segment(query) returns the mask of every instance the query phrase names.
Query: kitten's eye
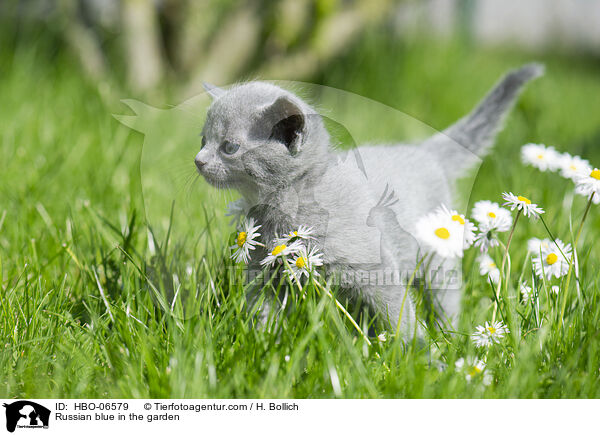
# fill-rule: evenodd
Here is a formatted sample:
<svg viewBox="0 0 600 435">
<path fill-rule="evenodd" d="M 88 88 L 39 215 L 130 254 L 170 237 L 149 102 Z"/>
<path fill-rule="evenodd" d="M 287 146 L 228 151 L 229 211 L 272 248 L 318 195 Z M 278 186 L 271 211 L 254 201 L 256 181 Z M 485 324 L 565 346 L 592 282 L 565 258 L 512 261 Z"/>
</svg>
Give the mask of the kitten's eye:
<svg viewBox="0 0 600 435">
<path fill-rule="evenodd" d="M 207 141 L 205 136 L 202 136 L 201 143 L 201 147 L 204 148 L 206 144 Z"/>
<path fill-rule="evenodd" d="M 228 141 L 224 141 L 221 146 L 222 149 L 225 154 L 229 154 L 229 155 L 233 154 L 239 149 L 239 145 Z"/>
</svg>

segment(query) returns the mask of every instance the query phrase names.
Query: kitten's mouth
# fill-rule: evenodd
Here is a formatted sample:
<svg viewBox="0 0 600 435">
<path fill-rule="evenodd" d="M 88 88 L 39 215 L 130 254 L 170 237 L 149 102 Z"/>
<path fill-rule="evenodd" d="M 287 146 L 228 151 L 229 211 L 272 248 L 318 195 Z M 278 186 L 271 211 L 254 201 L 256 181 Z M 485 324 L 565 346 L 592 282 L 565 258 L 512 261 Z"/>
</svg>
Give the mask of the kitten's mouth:
<svg viewBox="0 0 600 435">
<path fill-rule="evenodd" d="M 220 189 L 229 187 L 227 181 L 220 178 L 210 172 L 204 171 L 198 169 L 198 173 L 211 185 L 215 187 Z"/>
<path fill-rule="evenodd" d="M 219 187 L 216 185 L 220 183 L 214 176 L 209 173 L 201 172 L 203 171 L 198 170 L 198 172 L 209 184 Z"/>
</svg>

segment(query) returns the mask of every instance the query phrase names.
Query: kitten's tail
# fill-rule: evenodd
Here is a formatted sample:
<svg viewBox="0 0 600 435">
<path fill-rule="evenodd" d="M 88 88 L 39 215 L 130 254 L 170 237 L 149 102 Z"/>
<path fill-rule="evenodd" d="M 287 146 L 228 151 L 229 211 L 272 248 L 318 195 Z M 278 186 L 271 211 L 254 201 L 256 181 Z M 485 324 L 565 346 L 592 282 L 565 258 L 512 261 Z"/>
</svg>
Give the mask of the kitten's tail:
<svg viewBox="0 0 600 435">
<path fill-rule="evenodd" d="M 503 120 L 525 84 L 531 80 L 541 76 L 544 72 L 544 65 L 535 63 L 531 63 L 506 74 L 499 82 L 486 96 L 471 113 L 440 133 L 427 140 L 423 145 L 436 155 L 448 170 L 448 175 L 452 178 L 463 175 L 465 170 L 471 166 L 487 153 L 492 144 L 496 134 L 501 128 Z"/>
</svg>

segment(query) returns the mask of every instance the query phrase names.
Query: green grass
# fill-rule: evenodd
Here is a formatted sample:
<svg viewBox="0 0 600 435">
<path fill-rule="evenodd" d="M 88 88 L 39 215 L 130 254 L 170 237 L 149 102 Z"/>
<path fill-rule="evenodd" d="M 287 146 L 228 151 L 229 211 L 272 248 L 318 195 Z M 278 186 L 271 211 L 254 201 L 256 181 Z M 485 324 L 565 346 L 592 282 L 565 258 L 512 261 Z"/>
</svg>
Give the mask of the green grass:
<svg viewBox="0 0 600 435">
<path fill-rule="evenodd" d="M 543 291 L 540 300 L 541 329 L 527 306 L 518 301 L 517 281 L 521 272 L 531 282 L 531 265 L 526 259 L 526 239 L 546 235 L 542 224 L 520 220 L 511 249 L 512 276 L 501 306 L 513 332 L 501 346 L 493 347 L 486 359 L 495 381 L 486 388 L 478 379 L 470 383 L 453 369 L 457 358 L 479 355 L 467 335 L 491 316 L 491 287 L 478 272 L 474 251 L 465 255 L 463 312 L 458 335 L 436 335 L 425 347 L 392 338 L 368 346 L 330 300 L 308 285 L 303 299 L 291 292 L 297 308 L 269 331 L 253 329 L 244 306 L 244 278 L 242 269 L 233 267 L 227 253 L 232 235 L 221 210 L 197 210 L 198 220 L 167 230 L 171 207 L 142 201 L 139 161 L 143 137 L 118 123 L 110 114 L 127 111 L 118 101 L 102 99 L 98 90 L 82 79 L 74 62 L 65 55 L 42 56 L 41 48 L 23 47 L 0 60 L 3 73 L 0 83 L 0 327 L 2 338 L 0 395 L 7 397 L 325 397 L 488 398 L 599 397 L 600 341 L 598 335 L 600 308 L 595 240 L 600 236 L 599 208 L 592 208 L 579 245 L 581 297 L 572 288 L 562 327 L 558 319 L 556 298 Z M 572 209 L 562 204 L 572 189 L 570 182 L 519 164 L 518 149 L 525 142 L 540 141 L 600 163 L 598 148 L 600 100 L 599 64 L 584 58 L 553 55 L 539 56 L 504 50 L 488 50 L 424 41 L 401 43 L 372 36 L 333 62 L 315 81 L 379 100 L 439 129 L 466 113 L 507 69 L 535 59 L 547 63 L 547 75 L 529 87 L 512 114 L 492 153 L 478 173 L 470 202 L 488 198 L 499 202 L 501 191 L 512 190 L 534 198 L 546 211 L 546 222 L 557 237 L 570 242 L 586 203 L 575 197 Z M 156 252 L 149 251 L 146 215 L 166 227 L 156 229 Z M 207 185 L 195 182 L 190 194 L 213 197 Z M 286 290 L 275 281 L 267 290 Z M 172 298 L 178 282 L 182 286 L 173 305 Z"/>
</svg>

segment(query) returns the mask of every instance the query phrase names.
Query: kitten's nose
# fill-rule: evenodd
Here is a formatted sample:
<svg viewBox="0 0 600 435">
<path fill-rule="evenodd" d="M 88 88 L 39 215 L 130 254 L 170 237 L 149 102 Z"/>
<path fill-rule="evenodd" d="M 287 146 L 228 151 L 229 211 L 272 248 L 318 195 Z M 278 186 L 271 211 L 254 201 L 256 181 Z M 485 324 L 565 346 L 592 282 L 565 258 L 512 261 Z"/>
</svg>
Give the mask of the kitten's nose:
<svg viewBox="0 0 600 435">
<path fill-rule="evenodd" d="M 198 169 L 202 169 L 202 167 L 207 163 L 203 161 L 198 157 L 200 156 L 196 156 L 194 161 Z"/>
</svg>

